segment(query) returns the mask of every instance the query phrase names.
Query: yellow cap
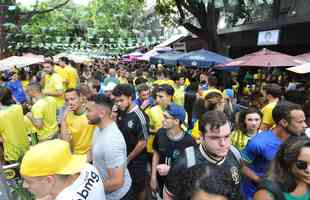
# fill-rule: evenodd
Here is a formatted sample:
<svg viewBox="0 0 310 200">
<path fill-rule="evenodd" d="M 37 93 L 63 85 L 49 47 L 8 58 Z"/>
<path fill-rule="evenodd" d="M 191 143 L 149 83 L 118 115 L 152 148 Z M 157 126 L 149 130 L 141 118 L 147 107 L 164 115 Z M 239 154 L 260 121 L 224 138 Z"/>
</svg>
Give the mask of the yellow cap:
<svg viewBox="0 0 310 200">
<path fill-rule="evenodd" d="M 55 139 L 40 143 L 32 147 L 28 150 L 23 158 L 21 165 L 20 171 L 21 175 L 26 176 L 34 177 L 39 176 L 45 176 L 57 174 L 62 175 L 69 175 L 77 173 L 83 168 L 85 164 L 87 159 L 86 155 L 75 155 L 71 154 L 70 147 L 69 143 L 65 141 L 59 139 Z"/>
</svg>

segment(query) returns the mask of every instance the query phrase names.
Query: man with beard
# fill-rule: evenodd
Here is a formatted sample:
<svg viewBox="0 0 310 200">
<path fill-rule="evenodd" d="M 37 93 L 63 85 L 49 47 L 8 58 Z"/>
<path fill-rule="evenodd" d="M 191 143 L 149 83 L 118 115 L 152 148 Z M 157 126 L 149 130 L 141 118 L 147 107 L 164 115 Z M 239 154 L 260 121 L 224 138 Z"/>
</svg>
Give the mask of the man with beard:
<svg viewBox="0 0 310 200">
<path fill-rule="evenodd" d="M 201 143 L 198 148 L 188 147 L 185 150 L 185 155 L 171 168 L 165 181 L 164 192 L 164 200 L 177 199 L 175 195 L 180 193 L 182 189 L 180 184 L 184 178 L 184 174 L 186 173 L 188 168 L 198 165 L 205 167 L 209 167 L 219 179 L 224 176 L 228 178 L 228 182 L 225 183 L 232 186 L 229 192 L 229 200 L 241 200 L 242 198 L 240 194 L 241 168 L 240 155 L 237 149 L 230 145 L 230 136 L 231 132 L 228 119 L 224 112 L 216 111 L 209 111 L 204 114 L 200 120 L 199 127 L 201 133 Z M 193 187 L 189 182 L 189 186 Z"/>
<path fill-rule="evenodd" d="M 91 146 L 92 139 L 95 126 L 88 124 L 88 120 L 86 114 L 86 106 L 83 102 L 80 91 L 76 89 L 68 89 L 65 94 L 65 100 L 69 110 L 65 114 L 64 119 L 61 124 L 61 138 L 65 140 L 70 143 L 71 147 L 74 154 L 87 154 Z"/>
<path fill-rule="evenodd" d="M 127 158 L 126 143 L 124 137 L 111 117 L 113 102 L 108 98 L 104 96 L 93 95 L 88 99 L 87 108 L 87 116 L 89 124 L 98 125 L 94 132 L 92 148 L 89 154 L 89 160 L 92 160 L 94 165 L 98 170 L 103 181 L 107 200 L 133 200 L 132 196 L 131 185 L 132 181 L 127 166 Z"/>
<path fill-rule="evenodd" d="M 247 199 L 252 199 L 254 194 L 256 190 L 256 186 L 260 181 L 261 179 L 266 173 L 270 163 L 274 158 L 277 152 L 279 147 L 285 140 L 291 136 L 298 136 L 303 134 L 307 126 L 305 122 L 305 115 L 302 109 L 299 105 L 291 103 L 292 102 L 283 101 L 278 103 L 275 107 L 272 112 L 272 116 L 276 124 L 276 126 L 270 130 L 264 131 L 254 136 L 249 142 L 241 153 L 243 159 L 247 165 L 243 167 L 242 172 L 248 178 L 245 178 L 242 187 Z"/>
<path fill-rule="evenodd" d="M 147 163 L 146 142 L 148 135 L 148 125 L 147 118 L 141 110 L 138 105 L 135 104 L 132 99 L 134 94 L 134 91 L 131 85 L 127 84 L 118 84 L 114 89 L 112 93 L 115 98 L 115 102 L 119 112 L 118 111 L 117 123 L 125 139 L 127 147 L 128 159 L 128 167 L 131 176 L 133 180 L 133 190 L 135 197 L 135 199 L 140 200 L 146 199 L 145 188 L 146 184 L 147 170 Z"/>
<path fill-rule="evenodd" d="M 43 70 L 44 72 L 42 76 L 43 86 L 44 86 L 42 91 L 43 95 L 47 96 L 51 96 L 55 98 L 56 100 L 58 112 L 57 115 L 58 122 L 60 122 L 63 116 L 64 112 L 64 88 L 63 81 L 60 75 L 55 72 L 51 60 L 47 60 L 43 65 Z"/>
</svg>

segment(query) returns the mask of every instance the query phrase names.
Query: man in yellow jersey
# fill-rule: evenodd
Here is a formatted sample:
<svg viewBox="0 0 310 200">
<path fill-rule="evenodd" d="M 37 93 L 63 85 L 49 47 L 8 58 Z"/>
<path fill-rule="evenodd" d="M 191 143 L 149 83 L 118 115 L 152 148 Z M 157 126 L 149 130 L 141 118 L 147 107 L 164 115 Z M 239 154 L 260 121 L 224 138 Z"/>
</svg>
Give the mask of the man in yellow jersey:
<svg viewBox="0 0 310 200">
<path fill-rule="evenodd" d="M 164 69 L 161 69 L 156 72 L 156 76 L 157 80 L 153 82 L 153 85 L 157 85 L 168 84 L 171 86 L 172 86 L 174 85 L 174 81 L 169 78 L 169 75 L 168 71 Z"/>
<path fill-rule="evenodd" d="M 66 103 L 68 107 L 68 110 L 65 115 L 64 119 L 61 124 L 61 138 L 69 142 L 72 150 L 74 154 L 87 154 L 90 149 L 92 141 L 93 132 L 95 127 L 94 125 L 89 125 L 88 120 L 86 114 L 86 107 L 82 100 L 80 91 L 76 89 L 67 89 L 65 96 Z"/>
<path fill-rule="evenodd" d="M 0 86 L 0 128 L 1 152 L 1 160 L 2 164 L 7 163 L 18 161 L 22 157 L 29 147 L 28 136 L 27 138 L 26 130 L 24 122 L 23 110 L 21 105 L 15 104 L 9 89 L 2 86 Z"/>
<path fill-rule="evenodd" d="M 68 88 L 69 80 L 68 74 L 65 69 L 66 65 L 60 58 L 58 62 L 56 63 L 58 64 L 53 65 L 54 67 L 54 71 L 61 77 L 64 89 L 64 91 Z"/>
<path fill-rule="evenodd" d="M 43 72 L 44 70 L 43 77 L 43 86 L 44 84 L 43 91 L 42 91 L 45 96 L 50 96 L 55 97 L 57 103 L 57 107 L 58 111 L 57 116 L 58 121 L 60 122 L 63 114 L 64 112 L 64 92 L 65 90 L 62 79 L 59 74 L 57 74 L 54 70 L 52 65 L 52 61 L 51 61 L 46 60 L 43 64 Z"/>
<path fill-rule="evenodd" d="M 173 99 L 175 104 L 179 105 L 180 106 L 184 107 L 185 95 L 185 78 L 184 74 L 180 73 L 177 73 L 174 78 L 175 78 L 175 83 L 174 87 L 175 91 Z"/>
<path fill-rule="evenodd" d="M 31 109 L 31 112 L 30 112 L 25 115 L 28 117 L 32 124 L 35 128 L 37 133 L 38 139 L 40 142 L 57 137 L 58 129 L 59 131 L 58 127 L 56 115 L 57 109 L 57 104 L 55 98 L 50 96 L 45 96 L 42 94 L 41 87 L 39 84 L 31 84 L 28 88 L 27 92 L 34 102 L 35 102 Z"/>
<path fill-rule="evenodd" d="M 67 89 L 76 89 L 78 86 L 79 79 L 77 70 L 71 65 L 70 64 L 68 58 L 64 57 L 60 58 L 61 61 L 60 64 L 63 68 L 66 74 L 67 78 Z"/>
<path fill-rule="evenodd" d="M 150 133 L 148 137 L 147 144 L 147 151 L 148 153 L 152 153 L 153 140 L 156 132 L 161 128 L 162 128 L 162 124 L 164 119 L 164 112 L 167 108 L 172 102 L 172 100 L 174 93 L 174 88 L 168 84 L 164 84 L 155 88 L 156 94 L 156 105 L 146 110 L 145 111 L 149 118 Z"/>
<path fill-rule="evenodd" d="M 273 84 L 268 84 L 263 91 L 263 94 L 266 99 L 267 99 L 268 103 L 267 105 L 263 107 L 261 111 L 263 114 L 262 124 L 261 125 L 260 130 L 262 130 L 262 131 L 270 129 L 275 123 L 273 119 L 272 112 L 274 108 L 277 104 L 282 94 L 281 86 L 277 84 L 271 83 Z"/>
</svg>

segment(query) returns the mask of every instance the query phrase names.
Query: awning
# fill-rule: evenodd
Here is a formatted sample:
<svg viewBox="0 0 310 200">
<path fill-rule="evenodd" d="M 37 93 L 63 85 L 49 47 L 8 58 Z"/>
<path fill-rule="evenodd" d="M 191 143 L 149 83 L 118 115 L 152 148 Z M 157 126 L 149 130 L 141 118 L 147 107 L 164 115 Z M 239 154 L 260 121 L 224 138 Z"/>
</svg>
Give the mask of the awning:
<svg viewBox="0 0 310 200">
<path fill-rule="evenodd" d="M 175 35 L 159 44 L 153 48 L 164 47 L 165 47 L 169 46 L 174 43 L 183 39 L 188 36 L 190 35 L 186 33 L 186 34 L 184 33 L 182 34 Z"/>
</svg>

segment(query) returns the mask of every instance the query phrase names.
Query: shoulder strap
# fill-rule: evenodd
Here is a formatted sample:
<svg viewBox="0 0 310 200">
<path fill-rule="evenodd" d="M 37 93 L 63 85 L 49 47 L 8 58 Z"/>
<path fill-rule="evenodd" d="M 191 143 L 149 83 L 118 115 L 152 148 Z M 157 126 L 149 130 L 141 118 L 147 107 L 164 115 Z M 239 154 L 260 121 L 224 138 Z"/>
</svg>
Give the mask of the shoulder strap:
<svg viewBox="0 0 310 200">
<path fill-rule="evenodd" d="M 241 155 L 238 149 L 232 145 L 230 145 L 230 150 L 233 154 L 236 159 L 241 166 L 242 160 Z"/>
<path fill-rule="evenodd" d="M 257 189 L 257 191 L 261 189 L 263 189 L 269 191 L 273 196 L 275 200 L 285 200 L 285 198 L 283 192 L 280 187 L 278 183 L 275 183 L 265 178 L 265 179 L 262 180 L 259 185 Z"/>
</svg>

